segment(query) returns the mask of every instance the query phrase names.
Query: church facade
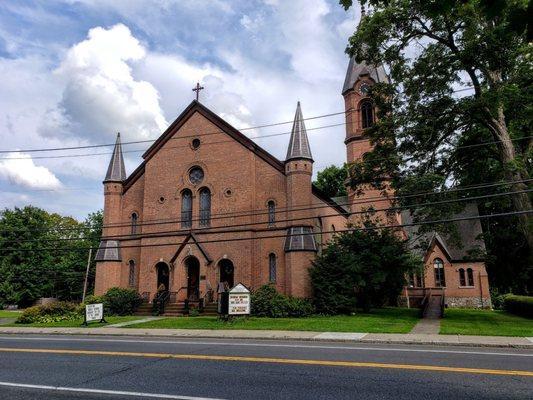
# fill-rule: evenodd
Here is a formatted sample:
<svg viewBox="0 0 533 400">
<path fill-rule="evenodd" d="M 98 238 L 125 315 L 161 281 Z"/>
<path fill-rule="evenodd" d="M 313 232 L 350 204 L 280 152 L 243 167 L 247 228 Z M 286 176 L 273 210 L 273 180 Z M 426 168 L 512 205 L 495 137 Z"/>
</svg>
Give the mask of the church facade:
<svg viewBox="0 0 533 400">
<path fill-rule="evenodd" d="M 152 300 L 158 289 L 170 292 L 170 302 L 210 301 L 220 284 L 230 287 L 240 282 L 252 289 L 270 282 L 283 294 L 311 298 L 312 292 L 308 271 L 312 261 L 334 234 L 357 222 L 360 211 L 371 206 L 377 209 L 390 208 L 392 196 L 370 189 L 361 194 L 349 189 L 348 197 L 330 199 L 312 184 L 313 158 L 307 135 L 301 105 L 297 105 L 286 157 L 283 161 L 277 159 L 199 102 L 194 100 L 143 155 L 143 162 L 128 176 L 125 171 L 120 135 L 117 140 L 104 182 L 104 225 L 102 239 L 97 254 L 95 293 L 100 295 L 114 286 L 135 288 L 145 299 Z M 404 297 L 406 301 L 420 289 L 434 286 L 444 288 L 453 305 L 483 307 L 489 306 L 488 280 L 483 261 L 467 257 L 468 249 L 457 250 L 436 232 L 422 251 L 426 267 L 423 276 L 412 278 Z M 384 69 L 357 63 L 351 59 L 342 93 L 345 101 L 347 163 L 359 160 L 371 149 L 369 141 L 364 138 L 364 130 L 374 123 L 375 109 L 367 95 L 369 86 L 387 78 Z M 484 247 L 477 236 L 481 231 L 479 220 L 473 219 L 461 230 L 469 247 Z M 387 222 L 399 225 L 410 216 L 398 213 L 388 217 Z M 422 242 L 415 229 L 405 229 L 404 234 L 415 242 Z"/>
</svg>

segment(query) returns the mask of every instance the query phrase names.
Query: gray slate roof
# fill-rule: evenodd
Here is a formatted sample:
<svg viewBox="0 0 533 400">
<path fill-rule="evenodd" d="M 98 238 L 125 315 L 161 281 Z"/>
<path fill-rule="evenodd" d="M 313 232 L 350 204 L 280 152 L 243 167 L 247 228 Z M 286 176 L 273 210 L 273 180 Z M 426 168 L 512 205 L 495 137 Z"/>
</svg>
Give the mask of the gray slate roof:
<svg viewBox="0 0 533 400">
<path fill-rule="evenodd" d="M 312 227 L 292 227 L 288 229 L 285 244 L 285 252 L 296 251 L 317 251 L 317 248 L 313 231 Z"/>
<path fill-rule="evenodd" d="M 95 258 L 95 261 L 121 261 L 120 246 L 120 242 L 115 240 L 102 240 L 99 245 Z"/>
<path fill-rule="evenodd" d="M 299 159 L 303 158 L 312 160 L 312 156 L 307 135 L 303 117 L 301 109 L 300 102 L 298 102 L 294 120 L 288 149 L 286 159 L 287 161 L 291 159 Z"/>
<path fill-rule="evenodd" d="M 118 133 L 112 156 L 110 162 L 106 175 L 104 182 L 122 182 L 127 178 L 125 168 L 124 162 L 121 145 L 120 133 Z"/>
<path fill-rule="evenodd" d="M 481 237 L 482 231 L 480 220 L 478 218 L 452 222 L 456 227 L 459 241 L 451 239 L 451 235 L 447 235 L 434 231 L 418 233 L 419 226 L 405 226 L 404 229 L 408 236 L 410 249 L 424 257 L 429 248 L 428 247 L 435 241 L 440 242 L 444 250 L 448 254 L 452 261 L 465 261 L 472 258 L 470 254 L 473 251 L 480 251 L 484 253 L 486 249 L 484 241 Z M 474 203 L 468 203 L 462 211 L 450 217 L 450 219 L 473 217 L 479 217 L 477 205 Z M 402 224 L 409 224 L 413 222 L 412 214 L 408 209 L 402 212 Z M 480 257 L 472 257 L 479 259 Z"/>
<path fill-rule="evenodd" d="M 389 79 L 382 65 L 377 66 L 373 66 L 368 64 L 364 62 L 358 64 L 355 60 L 355 57 L 351 57 L 348 67 L 342 91 L 342 94 L 344 94 L 348 91 L 353 89 L 355 83 L 361 76 L 368 75 L 377 83 L 382 82 L 389 82 Z"/>
</svg>

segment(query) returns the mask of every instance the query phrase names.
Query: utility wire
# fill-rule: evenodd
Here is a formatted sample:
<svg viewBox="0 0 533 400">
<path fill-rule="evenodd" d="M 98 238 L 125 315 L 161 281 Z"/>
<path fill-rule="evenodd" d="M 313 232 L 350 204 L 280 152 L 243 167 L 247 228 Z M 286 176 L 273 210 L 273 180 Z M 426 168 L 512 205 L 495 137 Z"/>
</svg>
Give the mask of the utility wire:
<svg viewBox="0 0 533 400">
<path fill-rule="evenodd" d="M 110 240 L 114 239 L 119 240 L 137 240 L 141 238 L 156 237 L 163 235 L 185 235 L 193 230 L 196 233 L 202 233 L 206 231 L 211 234 L 222 233 L 237 233 L 237 230 L 231 231 L 227 231 L 228 228 L 244 228 L 250 226 L 263 225 L 268 224 L 268 221 L 259 221 L 253 222 L 213 227 L 209 226 L 192 229 L 190 228 L 184 228 L 180 230 L 161 231 L 155 232 L 112 235 L 103 235 L 101 239 Z M 439 204 L 447 204 L 465 201 L 476 200 L 515 194 L 533 192 L 533 189 L 521 191 L 501 193 L 456 199 L 450 199 L 437 202 L 428 203 L 409 206 L 403 206 L 350 212 L 346 215 L 365 215 L 383 212 L 388 213 L 395 213 L 399 211 Z M 77 241 L 86 239 L 82 237 L 69 237 L 67 238 L 24 239 L 19 239 L 9 240 L 17 243 L 34 242 L 46 242 Z M 276 224 L 308 220 L 318 218 L 325 218 L 339 216 L 337 212 L 336 214 L 329 214 L 318 216 L 309 216 L 293 218 L 289 218 L 275 221 Z M 286 229 L 290 226 L 270 226 L 262 231 Z"/>
<path fill-rule="evenodd" d="M 324 208 L 328 208 L 345 205 L 345 206 L 365 204 L 377 201 L 395 200 L 437 195 L 444 195 L 469 190 L 474 190 L 506 185 L 531 182 L 533 178 L 525 180 L 471 185 L 439 192 L 429 191 L 431 192 L 423 192 L 399 196 L 393 196 L 387 197 L 381 196 L 367 197 L 367 198 L 351 202 L 340 202 L 333 204 L 328 203 L 320 205 L 290 208 L 288 207 L 276 207 L 275 214 L 280 214 L 286 212 L 294 212 Z M 239 218 L 249 216 L 268 215 L 269 211 L 263 208 L 243 211 L 218 213 L 211 213 L 211 219 Z M 136 224 L 136 226 L 161 225 L 182 222 L 182 219 L 168 218 L 161 218 L 157 219 L 145 220 Z M 32 231 L 51 231 L 55 232 L 68 231 L 93 230 L 93 228 L 80 226 L 82 227 L 60 228 L 48 228 L 36 229 Z M 126 222 L 103 225 L 102 228 L 131 227 L 131 221 Z M 0 232 L 27 232 L 27 229 L 22 228 L 20 229 L 0 229 Z M 195 222 L 202 220 L 201 218 L 195 218 L 190 221 Z M 468 197 L 462 199 L 471 199 Z M 348 211 L 343 214 L 348 214 Z"/>
<path fill-rule="evenodd" d="M 519 211 L 484 215 L 425 221 L 401 224 L 392 224 L 380 226 L 371 226 L 356 228 L 349 228 L 341 230 L 320 230 L 319 232 L 301 233 L 238 238 L 231 238 L 207 240 L 200 240 L 195 243 L 199 244 L 237 242 L 235 241 L 259 240 L 275 238 L 285 238 L 293 236 L 308 235 L 315 235 L 318 233 L 330 233 L 337 234 L 346 232 L 365 231 L 369 231 L 381 229 L 396 229 L 413 226 L 417 226 L 430 225 L 470 220 L 491 218 L 507 216 L 527 214 L 533 213 L 533 210 Z M 1 248 L 0 251 L 13 251 L 17 252 L 34 251 L 85 251 L 91 249 L 96 250 L 98 247 L 59 248 L 55 247 L 53 248 L 19 249 L 15 248 Z M 115 246 L 109 246 L 105 249 L 116 249 L 153 247 L 176 246 L 181 245 L 182 242 L 172 242 L 168 243 L 161 243 Z"/>
</svg>

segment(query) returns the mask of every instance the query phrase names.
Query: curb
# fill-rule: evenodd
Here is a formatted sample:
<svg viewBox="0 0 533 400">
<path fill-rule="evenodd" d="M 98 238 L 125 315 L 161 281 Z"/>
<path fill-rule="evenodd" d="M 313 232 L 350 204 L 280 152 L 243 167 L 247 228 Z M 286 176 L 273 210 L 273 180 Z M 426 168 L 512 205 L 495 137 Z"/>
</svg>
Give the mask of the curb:
<svg viewBox="0 0 533 400">
<path fill-rule="evenodd" d="M 474 341 L 470 336 L 450 335 L 441 335 L 437 338 L 425 338 L 421 335 L 417 335 L 417 338 L 383 337 L 371 337 L 376 334 L 382 336 L 387 334 L 328 332 L 290 331 L 251 331 L 246 334 L 229 330 L 218 331 L 178 330 L 166 332 L 147 330 L 143 332 L 135 332 L 130 328 L 121 329 L 105 328 L 86 328 L 82 330 L 78 328 L 34 328 L 0 328 L 0 335 L 65 335 L 88 336 L 122 336 L 144 338 L 180 338 L 199 339 L 254 340 L 270 340 L 323 342 L 375 344 L 425 345 L 438 346 L 472 347 L 533 349 L 533 343 L 526 338 L 518 337 L 497 337 L 489 336 L 490 340 L 501 341 L 501 343 L 478 341 Z M 454 341 L 446 340 L 454 337 Z"/>
</svg>

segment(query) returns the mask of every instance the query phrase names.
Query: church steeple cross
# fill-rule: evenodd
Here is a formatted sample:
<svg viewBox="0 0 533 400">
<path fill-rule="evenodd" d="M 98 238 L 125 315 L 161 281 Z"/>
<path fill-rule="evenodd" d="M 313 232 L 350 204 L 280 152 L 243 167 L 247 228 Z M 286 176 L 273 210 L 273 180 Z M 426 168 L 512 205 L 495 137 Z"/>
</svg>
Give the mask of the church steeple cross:
<svg viewBox="0 0 533 400">
<path fill-rule="evenodd" d="M 202 86 L 200 86 L 199 82 L 197 82 L 196 87 L 191 90 L 195 92 L 196 92 L 196 101 L 199 101 L 199 94 L 200 90 L 202 90 L 205 88 Z"/>
</svg>

